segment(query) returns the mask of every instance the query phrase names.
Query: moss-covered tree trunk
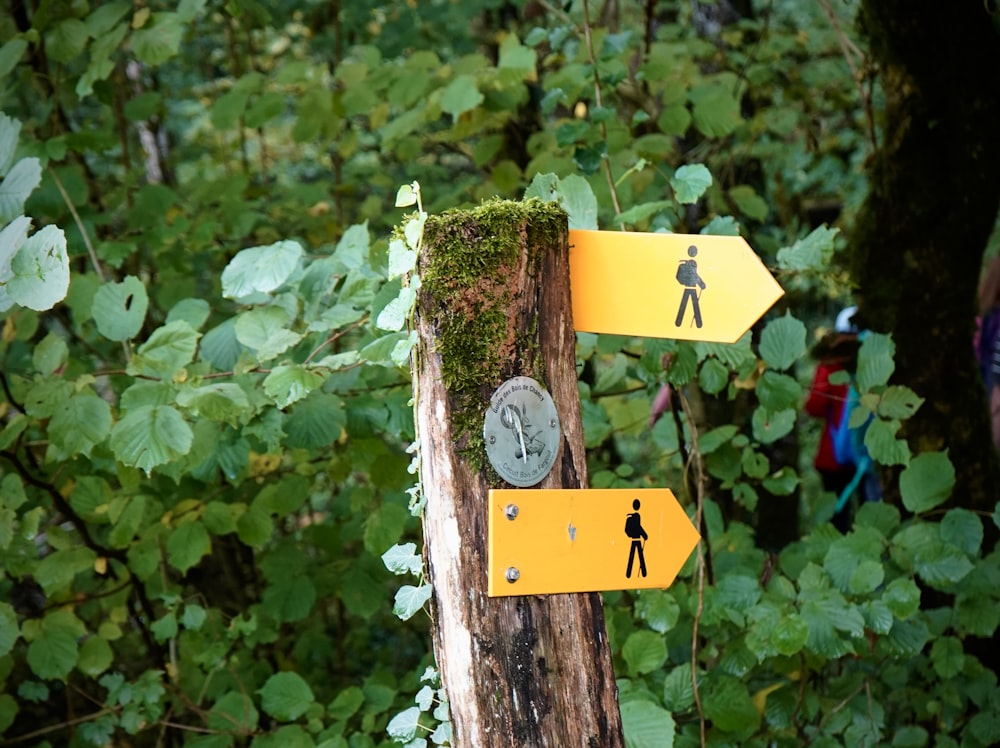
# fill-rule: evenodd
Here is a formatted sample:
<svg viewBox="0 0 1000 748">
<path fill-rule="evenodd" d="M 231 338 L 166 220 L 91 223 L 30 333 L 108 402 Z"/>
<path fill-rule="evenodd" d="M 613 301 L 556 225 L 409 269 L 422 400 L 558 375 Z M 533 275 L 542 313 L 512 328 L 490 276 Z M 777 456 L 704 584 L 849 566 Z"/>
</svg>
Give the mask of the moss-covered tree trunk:
<svg viewBox="0 0 1000 748">
<path fill-rule="evenodd" d="M 600 594 L 490 598 L 487 594 L 488 489 L 507 486 L 488 463 L 483 446 L 483 421 L 492 393 L 508 378 L 524 374 L 546 386 L 558 411 L 563 433 L 555 465 L 538 488 L 582 488 L 587 480 L 575 362 L 575 338 L 571 318 L 566 214 L 555 204 L 530 201 L 523 203 L 494 201 L 471 210 L 453 211 L 428 220 L 418 269 L 422 283 L 415 320 L 419 339 L 414 371 L 417 388 L 417 431 L 421 446 L 421 476 L 426 505 L 424 512 L 425 556 L 434 592 L 432 604 L 434 650 L 450 703 L 455 745 L 467 748 L 623 746 L 615 681 Z"/>
<path fill-rule="evenodd" d="M 991 511 L 998 496 L 997 467 L 989 430 L 985 397 L 972 352 L 977 281 L 983 254 L 1000 202 L 1000 36 L 986 4 L 971 0 L 950 4 L 896 0 L 864 0 L 860 16 L 886 95 L 879 147 L 869 165 L 870 190 L 851 238 L 853 276 L 859 285 L 859 299 L 865 320 L 873 330 L 891 332 L 897 347 L 895 380 L 912 388 L 927 401 L 904 428 L 913 453 L 947 448 L 958 477 L 951 503 Z M 887 486 L 887 499 L 898 499 L 894 481 Z"/>
</svg>

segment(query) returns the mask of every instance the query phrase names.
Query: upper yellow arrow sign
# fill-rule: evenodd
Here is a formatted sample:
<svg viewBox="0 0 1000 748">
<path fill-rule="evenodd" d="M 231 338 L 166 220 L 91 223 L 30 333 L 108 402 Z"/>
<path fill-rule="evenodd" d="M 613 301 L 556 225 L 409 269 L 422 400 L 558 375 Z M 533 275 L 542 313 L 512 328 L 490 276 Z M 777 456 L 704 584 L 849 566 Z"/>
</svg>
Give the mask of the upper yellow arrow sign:
<svg viewBox="0 0 1000 748">
<path fill-rule="evenodd" d="M 491 597 L 669 587 L 701 537 L 670 489 L 493 489 L 489 494 L 488 593 Z"/>
<path fill-rule="evenodd" d="M 569 231 L 571 288 L 574 328 L 579 331 L 728 343 L 737 341 L 784 292 L 743 237 L 578 230 Z"/>
</svg>

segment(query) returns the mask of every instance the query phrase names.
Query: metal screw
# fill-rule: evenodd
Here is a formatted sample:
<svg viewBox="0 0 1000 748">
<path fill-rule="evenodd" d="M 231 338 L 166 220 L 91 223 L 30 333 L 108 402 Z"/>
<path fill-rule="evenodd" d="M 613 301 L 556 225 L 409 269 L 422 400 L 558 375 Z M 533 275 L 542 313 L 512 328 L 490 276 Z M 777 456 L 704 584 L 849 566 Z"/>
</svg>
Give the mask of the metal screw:
<svg viewBox="0 0 1000 748">
<path fill-rule="evenodd" d="M 513 520 L 518 516 L 519 510 L 518 506 L 512 504 L 508 504 L 505 508 L 505 515 L 508 520 Z"/>
<path fill-rule="evenodd" d="M 489 442 L 491 445 L 496 443 L 496 437 L 493 435 L 492 434 L 489 438 Z"/>
<path fill-rule="evenodd" d="M 549 423 L 550 427 L 550 428 L 554 428 L 557 426 L 557 422 L 555 418 L 551 418 Z"/>
<path fill-rule="evenodd" d="M 508 567 L 505 575 L 508 582 L 512 583 L 516 582 L 519 578 L 520 574 L 519 570 L 515 567 Z"/>
</svg>

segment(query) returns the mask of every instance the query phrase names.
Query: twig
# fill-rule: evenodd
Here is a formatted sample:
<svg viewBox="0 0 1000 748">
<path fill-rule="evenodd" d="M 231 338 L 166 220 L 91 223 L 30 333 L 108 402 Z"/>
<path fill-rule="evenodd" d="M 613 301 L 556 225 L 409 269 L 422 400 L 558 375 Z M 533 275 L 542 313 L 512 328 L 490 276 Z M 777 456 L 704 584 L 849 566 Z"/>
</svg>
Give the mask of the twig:
<svg viewBox="0 0 1000 748">
<path fill-rule="evenodd" d="M 871 92 L 865 92 L 862 85 L 863 79 L 854 59 L 864 60 L 864 54 L 844 33 L 833 9 L 828 0 L 819 0 L 819 4 L 823 11 L 830 21 L 837 36 L 843 57 L 858 87 L 861 103 L 869 133 L 869 136 L 873 150 L 877 149 L 878 143 L 871 102 Z"/>
<path fill-rule="evenodd" d="M 48 170 L 56 185 L 59 192 L 68 208 L 81 235 L 97 275 L 100 280 L 104 283 L 105 277 L 101 265 L 92 242 L 79 214 L 76 209 L 63 184 L 54 169 L 50 166 Z"/>
<path fill-rule="evenodd" d="M 584 0 L 582 5 L 584 17 L 584 25 L 583 29 L 588 55 L 593 71 L 594 82 L 595 104 L 597 108 L 603 108 L 603 102 L 596 56 L 594 50 L 591 28 L 588 0 Z M 608 141 L 606 124 L 602 121 L 599 125 L 601 131 L 602 139 L 605 144 L 605 152 L 602 156 L 602 166 L 608 183 L 609 189 L 616 215 L 621 215 L 622 212 L 615 182 L 611 169 L 609 156 L 606 151 L 606 146 Z M 620 230 L 627 231 L 625 223 L 620 223 Z"/>
<path fill-rule="evenodd" d="M 71 719 L 55 725 L 52 725 L 18 736 L 5 739 L 5 745 L 12 745 L 29 741 L 42 736 L 94 720 L 106 715 L 116 713 L 116 709 L 106 708 L 82 717 Z"/>
<path fill-rule="evenodd" d="M 699 716 L 701 746 L 707 746 L 707 722 L 701 702 L 698 684 L 698 646 L 700 623 L 704 608 L 704 595 L 706 576 L 706 545 L 704 539 L 698 543 L 697 569 L 697 606 L 694 616 L 693 622 L 691 652 L 692 682 L 695 705 Z M 685 414 L 691 438 L 690 462 L 693 462 L 695 470 L 695 514 L 694 523 L 699 532 L 703 534 L 704 482 L 704 465 L 698 445 L 698 433 L 694 418 L 686 398 L 682 392 L 678 390 L 677 394 Z M 683 435 L 678 434 L 679 442 Z"/>
</svg>

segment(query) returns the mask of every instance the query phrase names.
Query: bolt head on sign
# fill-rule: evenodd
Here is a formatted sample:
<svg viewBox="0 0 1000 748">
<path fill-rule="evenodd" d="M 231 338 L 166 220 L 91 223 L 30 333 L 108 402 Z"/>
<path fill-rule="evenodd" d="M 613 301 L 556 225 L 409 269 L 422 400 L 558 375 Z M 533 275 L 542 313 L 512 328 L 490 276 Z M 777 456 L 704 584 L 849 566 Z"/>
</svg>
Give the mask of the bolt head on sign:
<svg viewBox="0 0 1000 748">
<path fill-rule="evenodd" d="M 669 587 L 701 538 L 670 489 L 541 489 L 535 490 L 493 489 L 489 496 L 488 593 L 491 597 Z"/>
<path fill-rule="evenodd" d="M 729 343 L 737 341 L 784 293 L 764 264 L 742 237 L 730 236 L 570 230 L 570 278 L 574 327 L 577 331 Z"/>
</svg>

